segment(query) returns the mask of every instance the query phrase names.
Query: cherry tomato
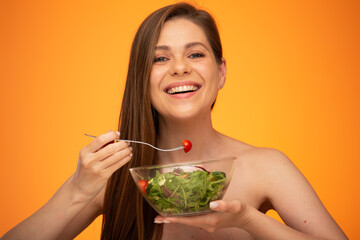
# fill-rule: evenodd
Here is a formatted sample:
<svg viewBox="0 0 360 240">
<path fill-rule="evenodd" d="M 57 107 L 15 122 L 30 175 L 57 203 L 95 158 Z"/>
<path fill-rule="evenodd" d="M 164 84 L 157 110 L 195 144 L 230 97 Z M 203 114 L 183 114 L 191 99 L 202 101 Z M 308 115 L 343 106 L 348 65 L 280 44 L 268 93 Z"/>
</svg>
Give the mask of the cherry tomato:
<svg viewBox="0 0 360 240">
<path fill-rule="evenodd" d="M 192 143 L 188 140 L 184 140 L 183 139 L 182 144 L 184 147 L 184 152 L 186 153 L 190 151 L 192 147 Z"/>
<path fill-rule="evenodd" d="M 146 180 L 142 179 L 138 181 L 138 184 L 141 190 L 145 195 L 146 192 L 146 188 L 149 184 Z"/>
</svg>

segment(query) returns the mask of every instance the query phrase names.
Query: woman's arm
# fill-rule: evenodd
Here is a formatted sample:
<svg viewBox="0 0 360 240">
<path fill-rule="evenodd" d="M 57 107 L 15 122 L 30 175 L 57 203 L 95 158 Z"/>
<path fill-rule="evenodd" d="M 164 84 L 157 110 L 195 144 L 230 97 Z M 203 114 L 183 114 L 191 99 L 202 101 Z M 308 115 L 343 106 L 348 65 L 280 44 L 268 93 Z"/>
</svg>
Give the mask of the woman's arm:
<svg viewBox="0 0 360 240">
<path fill-rule="evenodd" d="M 274 208 L 279 214 L 286 225 L 298 231 L 314 236 L 320 236 L 329 239 L 347 239 L 344 233 L 326 209 L 310 184 L 300 171 L 296 167 L 286 156 L 278 151 L 269 149 L 265 151 L 269 160 L 264 166 L 271 170 L 264 171 L 264 179 L 268 180 L 264 188 L 268 197 Z"/>
<path fill-rule="evenodd" d="M 80 151 L 78 166 L 76 171 L 63 185 L 45 205 L 32 215 L 12 229 L 1 238 L 2 240 L 11 239 L 56 239 L 65 231 L 69 223 L 97 196 L 108 180 L 112 173 L 128 162 L 132 158 L 131 150 L 125 142 L 110 143 L 120 135 L 110 130 L 108 133 L 101 135 Z"/>
<path fill-rule="evenodd" d="M 32 215 L 5 234 L 1 239 L 5 240 L 8 239 L 56 239 L 72 219 L 78 213 L 87 205 L 88 201 L 76 192 L 71 183 L 73 176 L 71 176 L 55 194 L 47 203 Z"/>
<path fill-rule="evenodd" d="M 280 239 L 287 240 L 289 239 L 300 240 L 348 240 L 344 233 L 339 229 L 323 234 L 316 233 L 312 234 L 301 232 L 281 223 L 270 217 L 264 214 L 253 208 L 248 209 L 250 217 L 246 224 L 244 224 L 242 228 L 252 234 L 256 239 L 261 240 L 282 240 Z M 331 232 L 335 232 L 338 231 L 335 235 L 331 235 Z"/>
<path fill-rule="evenodd" d="M 261 183 L 256 190 L 264 192 L 266 197 L 270 200 L 272 204 L 284 221 L 286 225 L 283 224 L 262 213 L 253 207 L 244 205 L 237 200 L 229 201 L 217 201 L 211 204 L 212 209 L 218 212 L 202 216 L 165 218 L 159 216 L 155 219 L 160 223 L 180 223 L 203 228 L 211 232 L 221 228 L 237 227 L 247 231 L 258 240 L 287 239 L 334 239 L 343 240 L 348 239 L 346 236 L 327 211 L 306 179 L 286 157 L 279 152 L 272 150 L 265 150 L 260 157 L 265 157 L 267 161 L 263 161 L 255 168 L 258 175 L 258 182 Z"/>
<path fill-rule="evenodd" d="M 231 228 L 235 227 L 240 228 L 250 233 L 256 240 L 286 240 L 290 239 L 299 240 L 313 240 L 348 239 L 346 238 L 325 238 L 313 236 L 295 230 L 285 225 L 249 206 L 242 205 L 239 201 L 235 200 L 231 201 L 215 201 L 211 203 L 211 209 L 217 212 L 203 216 L 185 217 L 167 217 L 157 216 L 154 223 L 178 223 L 198 227 L 206 230 L 210 232 L 214 232 L 219 229 L 226 228 Z"/>
<path fill-rule="evenodd" d="M 71 240 L 75 238 L 77 236 L 86 228 L 99 216 L 102 214 L 104 196 L 105 190 L 105 185 L 104 187 L 101 191 L 95 198 L 91 200 L 89 204 L 84 207 L 68 224 L 62 232 L 60 236 L 59 234 L 58 240 Z"/>
</svg>

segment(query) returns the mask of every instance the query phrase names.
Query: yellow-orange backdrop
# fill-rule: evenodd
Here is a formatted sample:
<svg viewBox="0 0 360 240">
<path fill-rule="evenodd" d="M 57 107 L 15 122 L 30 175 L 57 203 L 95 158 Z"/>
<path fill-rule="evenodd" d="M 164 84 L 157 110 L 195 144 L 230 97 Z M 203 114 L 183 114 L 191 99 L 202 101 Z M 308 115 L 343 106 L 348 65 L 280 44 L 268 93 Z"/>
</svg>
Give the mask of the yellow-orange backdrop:
<svg viewBox="0 0 360 240">
<path fill-rule="evenodd" d="M 360 214 L 358 201 L 360 124 L 360 53 L 360 1 L 313 1 L 265 1 L 199 0 L 191 2 L 209 11 L 214 15 L 219 25 L 228 66 L 227 83 L 220 93 L 213 114 L 215 128 L 233 137 L 257 146 L 274 147 L 286 153 L 310 181 L 328 210 L 351 239 L 360 239 L 360 233 L 355 217 Z M 0 89 L 1 125 L 0 149 L 1 154 L 0 173 L 1 194 L 0 203 L 0 236 L 44 204 L 56 190 L 75 170 L 79 150 L 91 141 L 82 133 L 99 134 L 111 129 L 116 129 L 131 42 L 135 32 L 141 21 L 153 10 L 174 2 L 169 0 L 109 1 L 61 1 L 31 0 L 16 1 L 6 0 L 0 2 L 1 34 L 1 85 Z M 101 218 L 100 217 L 76 239 L 99 239 Z"/>
</svg>

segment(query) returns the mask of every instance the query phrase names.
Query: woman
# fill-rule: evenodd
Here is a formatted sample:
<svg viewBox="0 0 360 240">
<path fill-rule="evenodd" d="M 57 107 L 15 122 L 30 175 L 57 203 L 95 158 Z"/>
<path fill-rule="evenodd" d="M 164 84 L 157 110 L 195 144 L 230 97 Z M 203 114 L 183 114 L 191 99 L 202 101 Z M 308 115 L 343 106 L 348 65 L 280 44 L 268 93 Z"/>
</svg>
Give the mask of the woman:
<svg viewBox="0 0 360 240">
<path fill-rule="evenodd" d="M 72 239 L 94 220 L 98 215 L 103 214 L 102 239 L 282 239 L 348 239 L 326 210 L 307 181 L 286 156 L 276 150 L 254 147 L 226 136 L 216 131 L 212 126 L 210 113 L 216 99 L 217 93 L 224 85 L 226 76 L 226 62 L 222 55 L 222 48 L 216 25 L 210 15 L 187 4 L 179 3 L 160 9 L 149 16 L 141 25 L 135 37 L 132 47 L 126 85 L 119 123 L 119 132 L 110 131 L 98 137 L 80 152 L 78 168 L 45 206 L 6 234 L 2 239 Z M 210 204 L 215 212 L 204 216 L 168 218 L 159 217 L 143 199 L 130 176 L 128 169 L 135 166 L 174 162 L 195 159 L 207 159 L 222 156 L 236 156 L 238 159 L 236 163 L 234 175 L 223 201 L 217 201 Z M 194 147 L 186 156 L 182 151 L 173 152 L 156 152 L 152 149 L 142 145 L 132 145 L 132 148 L 123 142 L 112 143 L 120 136 L 124 139 L 135 139 L 165 148 L 175 146 L 184 139 L 190 139 Z M 274 208 L 279 214 L 287 225 L 278 222 L 263 214 L 268 210 Z"/>
</svg>

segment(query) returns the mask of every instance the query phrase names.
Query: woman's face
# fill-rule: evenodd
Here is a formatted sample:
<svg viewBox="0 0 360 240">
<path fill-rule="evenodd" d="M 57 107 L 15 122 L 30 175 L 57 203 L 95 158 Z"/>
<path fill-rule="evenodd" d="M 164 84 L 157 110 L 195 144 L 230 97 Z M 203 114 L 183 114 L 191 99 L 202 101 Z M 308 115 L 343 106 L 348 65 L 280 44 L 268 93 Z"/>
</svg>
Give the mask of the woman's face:
<svg viewBox="0 0 360 240">
<path fill-rule="evenodd" d="M 154 61 L 152 68 L 150 79 L 150 95 L 152 104 L 162 117 L 166 119 L 185 119 L 190 118 L 202 113 L 210 113 L 212 104 L 215 100 L 218 91 L 224 83 L 226 72 L 225 60 L 219 65 L 216 61 L 209 43 L 202 29 L 197 25 L 188 20 L 182 18 L 178 18 L 165 22 L 156 45 Z"/>
</svg>

